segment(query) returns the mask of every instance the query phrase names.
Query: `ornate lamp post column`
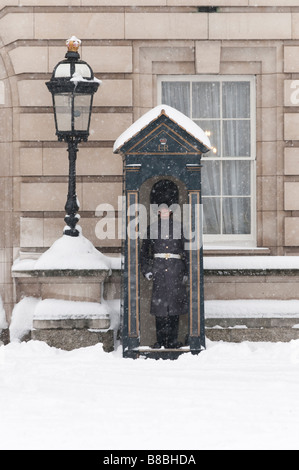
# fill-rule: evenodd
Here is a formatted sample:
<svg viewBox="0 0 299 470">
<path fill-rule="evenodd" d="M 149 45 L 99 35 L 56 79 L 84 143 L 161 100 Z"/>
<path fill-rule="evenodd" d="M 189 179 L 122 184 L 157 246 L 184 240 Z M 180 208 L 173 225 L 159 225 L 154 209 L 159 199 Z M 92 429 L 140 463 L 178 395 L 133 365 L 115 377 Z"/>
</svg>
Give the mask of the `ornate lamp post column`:
<svg viewBox="0 0 299 470">
<path fill-rule="evenodd" d="M 76 225 L 80 217 L 78 214 L 79 206 L 76 193 L 76 161 L 78 149 L 78 144 L 82 141 L 86 142 L 88 140 L 93 98 L 94 93 L 96 92 L 101 82 L 95 78 L 91 67 L 85 62 L 81 60 L 78 51 L 81 41 L 74 36 L 66 42 L 68 49 L 64 60 L 58 63 L 55 67 L 50 81 L 46 83 L 47 86 L 52 95 L 56 130 L 58 141 L 64 141 L 68 144 L 69 164 L 69 179 L 67 201 L 65 207 L 66 212 L 65 221 L 67 226 L 64 230 L 64 234 L 75 237 L 79 235 Z"/>
</svg>

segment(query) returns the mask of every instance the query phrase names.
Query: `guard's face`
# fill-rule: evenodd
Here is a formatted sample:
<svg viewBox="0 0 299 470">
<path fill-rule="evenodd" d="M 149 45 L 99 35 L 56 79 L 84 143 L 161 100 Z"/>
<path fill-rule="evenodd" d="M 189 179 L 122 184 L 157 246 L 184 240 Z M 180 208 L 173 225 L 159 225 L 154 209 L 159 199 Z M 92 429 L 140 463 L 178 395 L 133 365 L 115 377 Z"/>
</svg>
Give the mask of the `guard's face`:
<svg viewBox="0 0 299 470">
<path fill-rule="evenodd" d="M 166 219 L 170 217 L 170 215 L 171 211 L 166 207 L 165 208 L 161 208 L 160 213 L 161 218 Z"/>
</svg>

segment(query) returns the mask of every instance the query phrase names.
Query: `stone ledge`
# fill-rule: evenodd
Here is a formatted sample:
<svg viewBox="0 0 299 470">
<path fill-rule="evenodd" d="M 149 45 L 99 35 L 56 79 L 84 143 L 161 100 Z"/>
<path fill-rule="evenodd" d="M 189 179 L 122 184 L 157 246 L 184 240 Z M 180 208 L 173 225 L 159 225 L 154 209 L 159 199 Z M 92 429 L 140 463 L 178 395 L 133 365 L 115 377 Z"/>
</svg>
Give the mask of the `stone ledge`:
<svg viewBox="0 0 299 470">
<path fill-rule="evenodd" d="M 219 269 L 204 269 L 204 274 L 207 276 L 253 276 L 251 277 L 258 276 L 256 277 L 265 276 L 299 276 L 299 269 L 240 269 Z"/>
<path fill-rule="evenodd" d="M 102 302 L 102 287 L 110 277 L 112 270 L 94 269 L 72 269 L 30 270 L 25 270 L 12 271 L 12 275 L 15 283 L 16 300 L 18 301 L 24 297 L 32 296 L 43 299 L 47 299 L 51 298 L 55 299 L 73 301 Z"/>
<path fill-rule="evenodd" d="M 273 317 L 271 318 L 263 318 L 261 313 L 261 316 L 254 318 L 238 318 L 234 317 L 228 318 L 207 318 L 205 321 L 206 327 L 207 329 L 214 328 L 218 326 L 222 329 L 223 328 L 234 328 L 239 327 L 256 328 L 290 328 L 294 329 L 294 325 L 299 325 L 299 318 L 282 318 L 284 317 L 277 318 Z"/>
<path fill-rule="evenodd" d="M 32 340 L 44 341 L 51 347 L 53 347 L 68 351 L 85 347 L 93 346 L 99 343 L 103 343 L 103 350 L 106 352 L 112 352 L 114 349 L 114 335 L 113 330 L 106 330 L 98 331 L 100 330 L 77 329 L 34 329 L 31 333 Z"/>
<path fill-rule="evenodd" d="M 49 329 L 57 330 L 60 329 L 105 329 L 109 329 L 110 325 L 110 319 L 109 316 L 101 318 L 93 318 L 71 319 L 33 319 L 33 328 L 38 330 Z"/>
<path fill-rule="evenodd" d="M 288 341 L 299 339 L 299 328 L 295 328 L 295 325 L 299 325 L 299 318 L 215 318 L 211 318 L 206 320 L 206 337 L 213 341 L 238 342 L 248 341 L 255 342 L 290 342 Z"/>
<path fill-rule="evenodd" d="M 25 277 L 38 277 L 42 278 L 49 277 L 95 277 L 99 278 L 99 282 L 104 281 L 110 273 L 109 269 L 106 270 L 102 269 L 98 270 L 94 269 L 46 269 L 42 270 L 12 270 L 12 278 Z"/>
<path fill-rule="evenodd" d="M 221 257 L 226 256 L 224 257 L 239 256 L 270 256 L 271 252 L 269 248 L 265 248 L 237 247 L 226 246 L 220 247 L 215 247 L 211 245 L 203 245 L 203 253 L 204 257 Z"/>
<path fill-rule="evenodd" d="M 259 328 L 241 329 L 237 328 L 233 329 L 212 329 L 206 328 L 206 336 L 209 340 L 214 341 L 236 342 L 237 343 L 245 341 L 258 342 L 287 342 L 299 339 L 299 329 L 281 328 Z"/>
</svg>

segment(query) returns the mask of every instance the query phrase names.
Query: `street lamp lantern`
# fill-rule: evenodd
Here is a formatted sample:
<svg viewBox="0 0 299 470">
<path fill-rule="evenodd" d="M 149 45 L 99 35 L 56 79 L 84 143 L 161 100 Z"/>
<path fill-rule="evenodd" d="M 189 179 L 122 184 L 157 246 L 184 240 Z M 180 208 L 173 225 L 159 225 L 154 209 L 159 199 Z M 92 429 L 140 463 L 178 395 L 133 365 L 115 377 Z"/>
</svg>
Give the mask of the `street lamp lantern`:
<svg viewBox="0 0 299 470">
<path fill-rule="evenodd" d="M 86 62 L 81 60 L 78 51 L 81 41 L 74 36 L 66 42 L 68 50 L 63 61 L 59 62 L 55 67 L 50 81 L 46 83 L 48 89 L 52 94 L 56 132 L 59 141 L 64 141 L 68 143 L 69 163 L 69 186 L 67 200 L 65 207 L 66 213 L 65 221 L 68 227 L 64 231 L 65 235 L 78 236 L 79 232 L 75 227 L 80 217 L 77 213 L 79 206 L 76 193 L 76 161 L 78 149 L 78 144 L 82 141 L 86 142 L 88 140 L 93 98 L 94 93 L 97 91 L 101 81 L 95 78 L 92 69 Z"/>
<path fill-rule="evenodd" d="M 46 83 L 49 90 L 52 94 L 57 138 L 61 141 L 75 140 L 79 143 L 88 139 L 93 96 L 97 90 L 101 82 L 95 78 L 91 67 L 85 62 L 81 60 L 78 51 L 81 41 L 74 36 L 66 42 L 68 49 L 64 60 L 58 63 L 55 67 L 50 81 Z"/>
</svg>

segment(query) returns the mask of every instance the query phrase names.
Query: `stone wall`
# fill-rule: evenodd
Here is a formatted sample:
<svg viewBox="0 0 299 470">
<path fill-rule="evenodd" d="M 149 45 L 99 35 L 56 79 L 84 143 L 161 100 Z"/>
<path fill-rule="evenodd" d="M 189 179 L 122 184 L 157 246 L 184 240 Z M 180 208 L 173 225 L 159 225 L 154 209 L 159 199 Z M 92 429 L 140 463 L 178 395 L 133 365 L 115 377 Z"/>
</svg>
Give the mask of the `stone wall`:
<svg viewBox="0 0 299 470">
<path fill-rule="evenodd" d="M 45 85 L 56 63 L 64 58 L 66 39 L 74 34 L 82 40 L 81 58 L 91 64 L 96 76 L 104 82 L 95 96 L 90 139 L 80 146 L 77 164 L 81 222 L 84 234 L 99 249 L 108 253 L 119 253 L 121 248 L 121 240 L 99 240 L 96 234 L 97 206 L 104 202 L 117 207 L 117 199 L 122 193 L 122 160 L 112 153 L 113 141 L 142 114 L 157 104 L 157 76 L 164 75 L 223 74 L 256 76 L 257 92 L 257 136 L 257 246 L 272 255 L 299 254 L 299 164 L 297 83 L 299 76 L 299 13 L 297 0 L 217 0 L 217 10 L 214 0 L 63 0 L 58 3 L 51 0 L 8 0 L 0 2 L 0 224 L 0 293 L 5 304 L 8 320 L 16 298 L 10 270 L 15 257 L 36 257 L 61 236 L 67 188 L 68 161 L 65 144 L 58 143 L 55 136 L 51 97 Z"/>
</svg>

